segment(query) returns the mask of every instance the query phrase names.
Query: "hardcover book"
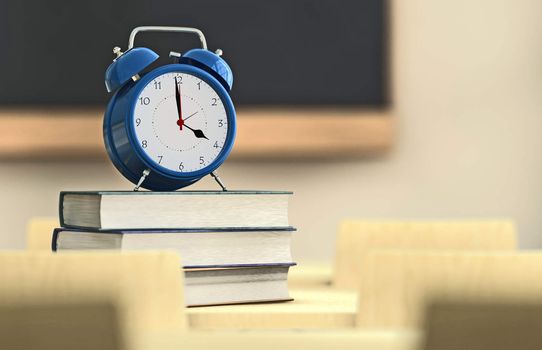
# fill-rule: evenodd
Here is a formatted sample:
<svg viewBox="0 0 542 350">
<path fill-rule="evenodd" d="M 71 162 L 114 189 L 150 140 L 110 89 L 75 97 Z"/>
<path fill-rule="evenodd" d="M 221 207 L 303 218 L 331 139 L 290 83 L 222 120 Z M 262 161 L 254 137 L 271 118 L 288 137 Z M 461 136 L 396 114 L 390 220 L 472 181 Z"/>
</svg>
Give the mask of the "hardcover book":
<svg viewBox="0 0 542 350">
<path fill-rule="evenodd" d="M 287 281 L 288 269 L 295 263 L 277 265 L 264 265 L 248 267 L 236 267 L 212 269 L 184 269 L 185 291 L 185 306 L 205 306 L 214 305 L 288 301 L 293 299 L 289 296 Z"/>
<path fill-rule="evenodd" d="M 292 227 L 278 228 L 201 229 L 146 230 L 104 231 L 79 230 L 60 228 L 55 229 L 53 233 L 52 246 L 52 251 L 85 250 L 99 250 L 104 249 L 128 251 L 139 250 L 161 250 L 168 249 L 177 251 L 182 258 L 184 268 L 196 267 L 246 266 L 264 264 L 287 264 L 292 263 L 290 245 L 292 233 L 296 230 Z"/>
<path fill-rule="evenodd" d="M 152 229 L 193 228 L 275 227 L 284 227 L 289 226 L 288 217 L 288 199 L 293 192 L 275 191 L 183 191 L 169 192 L 129 191 L 100 191 L 96 192 L 61 192 L 59 204 L 61 227 L 88 228 L 105 230 L 114 229 Z"/>
</svg>

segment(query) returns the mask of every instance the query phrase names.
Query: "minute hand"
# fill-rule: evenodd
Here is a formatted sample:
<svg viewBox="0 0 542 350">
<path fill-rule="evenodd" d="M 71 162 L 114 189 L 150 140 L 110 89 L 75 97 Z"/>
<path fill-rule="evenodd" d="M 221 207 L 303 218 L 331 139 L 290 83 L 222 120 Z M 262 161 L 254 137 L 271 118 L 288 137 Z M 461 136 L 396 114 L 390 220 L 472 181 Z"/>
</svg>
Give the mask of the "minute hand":
<svg viewBox="0 0 542 350">
<path fill-rule="evenodd" d="M 185 124 L 184 125 L 185 127 L 192 131 L 197 138 L 204 138 L 208 140 L 208 139 L 205 135 L 202 130 L 198 129 L 194 129 L 189 126 Z"/>
<path fill-rule="evenodd" d="M 177 124 L 182 132 L 183 124 L 184 126 L 184 121 L 182 115 L 182 99 L 180 91 L 180 87 L 177 80 L 177 77 L 175 77 L 175 97 L 178 117 Z"/>
</svg>

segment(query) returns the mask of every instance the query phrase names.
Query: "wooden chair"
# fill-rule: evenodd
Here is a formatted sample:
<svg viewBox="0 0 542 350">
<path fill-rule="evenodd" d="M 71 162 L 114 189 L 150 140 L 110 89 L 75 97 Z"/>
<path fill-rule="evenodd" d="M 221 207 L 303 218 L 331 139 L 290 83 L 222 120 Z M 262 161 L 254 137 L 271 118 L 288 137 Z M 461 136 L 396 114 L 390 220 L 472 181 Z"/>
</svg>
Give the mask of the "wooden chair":
<svg viewBox="0 0 542 350">
<path fill-rule="evenodd" d="M 481 302 L 459 302 L 451 300 L 442 300 L 432 304 L 428 309 L 425 322 L 426 338 L 423 342 L 423 350 L 461 350 L 465 349 L 488 350 L 537 350 L 542 349 L 542 303 L 507 302 L 493 303 Z"/>
<path fill-rule="evenodd" d="M 85 305 L 85 303 L 108 302 L 113 304 L 118 312 L 119 321 L 130 340 L 142 332 L 163 331 L 183 331 L 186 327 L 186 317 L 184 309 L 182 274 L 180 272 L 180 259 L 177 254 L 168 252 L 148 252 L 126 253 L 104 252 L 51 253 L 47 252 L 0 252 L 0 304 L 6 307 L 16 307 L 28 305 L 43 306 L 60 302 L 72 305 Z"/>
<path fill-rule="evenodd" d="M 336 287 L 357 290 L 362 276 L 362 263 L 367 254 L 373 250 L 392 249 L 441 250 L 484 250 L 488 251 L 501 250 L 515 250 L 517 245 L 515 225 L 510 220 L 496 221 L 404 222 L 348 221 L 343 222 L 339 229 L 337 246 L 334 279 L 332 284 Z"/>
<path fill-rule="evenodd" d="M 424 252 L 382 251 L 372 253 L 368 256 L 363 271 L 364 276 L 360 291 L 356 324 L 363 328 L 398 329 L 418 328 L 421 324 L 424 307 L 427 302 L 436 298 L 446 298 L 453 297 L 466 302 L 472 298 L 489 302 L 510 300 L 533 301 L 542 299 L 542 252 L 517 253 L 477 252 Z"/>
<path fill-rule="evenodd" d="M 123 330 L 119 320 L 116 307 L 111 301 L 106 299 L 102 300 L 98 298 L 92 300 L 86 299 L 77 301 L 73 300 L 67 303 L 60 300 L 35 303 L 16 302 L 11 304 L 7 303 L 0 303 L 0 348 L 5 349 L 44 350 L 93 350 L 97 349 L 106 350 L 120 350 L 127 349 L 125 342 Z"/>
<path fill-rule="evenodd" d="M 51 251 L 51 245 L 53 229 L 59 227 L 59 222 L 58 218 L 44 217 L 37 217 L 30 220 L 27 225 L 26 244 L 27 250 L 34 251 Z"/>
</svg>

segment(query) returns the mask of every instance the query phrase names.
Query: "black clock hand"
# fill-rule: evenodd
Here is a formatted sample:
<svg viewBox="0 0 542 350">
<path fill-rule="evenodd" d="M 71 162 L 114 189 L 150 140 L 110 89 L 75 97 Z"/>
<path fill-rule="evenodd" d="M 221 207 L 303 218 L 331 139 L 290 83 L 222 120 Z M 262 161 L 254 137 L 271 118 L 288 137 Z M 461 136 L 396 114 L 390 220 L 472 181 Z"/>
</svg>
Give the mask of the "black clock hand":
<svg viewBox="0 0 542 350">
<path fill-rule="evenodd" d="M 193 113 L 184 119 L 184 123 L 185 122 L 190 118 L 198 113 L 200 111 L 197 111 Z"/>
<path fill-rule="evenodd" d="M 194 129 L 185 124 L 184 125 L 185 127 L 192 131 L 197 138 L 204 138 L 208 140 L 209 140 L 204 134 L 202 130 L 198 129 Z"/>
<path fill-rule="evenodd" d="M 177 77 L 175 77 L 175 97 L 177 109 L 178 118 L 177 123 L 181 131 L 184 124 L 184 121 L 182 117 L 182 103 L 181 98 L 180 89 L 179 85 L 177 81 Z"/>
</svg>

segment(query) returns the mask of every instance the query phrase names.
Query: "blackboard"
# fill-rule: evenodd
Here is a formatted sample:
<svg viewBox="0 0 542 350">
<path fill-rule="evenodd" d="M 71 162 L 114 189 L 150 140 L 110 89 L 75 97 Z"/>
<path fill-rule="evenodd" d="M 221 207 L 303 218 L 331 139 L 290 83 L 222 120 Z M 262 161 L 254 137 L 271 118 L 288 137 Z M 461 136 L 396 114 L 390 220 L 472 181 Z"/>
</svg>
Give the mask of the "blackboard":
<svg viewBox="0 0 542 350">
<path fill-rule="evenodd" d="M 103 81 L 104 71 L 113 58 L 111 51 L 117 45 L 126 49 L 129 34 L 133 27 L 141 25 L 172 25 L 198 27 L 206 35 L 210 50 L 221 48 L 234 73 L 233 100 L 239 105 L 345 105 L 382 106 L 387 103 L 387 5 L 385 0 L 281 0 L 269 1 L 247 0 L 202 0 L 194 1 L 172 0 L 89 0 L 85 1 L 61 0 L 1 0 L 0 5 L 0 70 L 2 74 L 0 88 L 0 105 L 96 105 L 105 104 L 108 98 Z M 168 51 L 185 51 L 199 45 L 197 38 L 184 34 L 166 34 L 144 33 L 136 38 L 136 46 L 149 46 L 161 55 L 160 64 L 169 63 Z"/>
</svg>

